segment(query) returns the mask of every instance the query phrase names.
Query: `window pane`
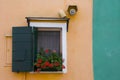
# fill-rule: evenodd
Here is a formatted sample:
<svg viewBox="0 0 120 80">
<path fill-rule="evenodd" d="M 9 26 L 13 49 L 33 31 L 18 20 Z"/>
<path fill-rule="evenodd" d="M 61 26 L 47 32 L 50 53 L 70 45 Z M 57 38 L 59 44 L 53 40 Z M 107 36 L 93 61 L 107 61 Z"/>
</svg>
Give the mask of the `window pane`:
<svg viewBox="0 0 120 80">
<path fill-rule="evenodd" d="M 58 54 L 59 52 L 60 54 L 60 31 L 39 31 L 38 34 L 38 53 L 42 47 L 44 50 L 48 49 L 52 50 L 56 50 Z"/>
</svg>

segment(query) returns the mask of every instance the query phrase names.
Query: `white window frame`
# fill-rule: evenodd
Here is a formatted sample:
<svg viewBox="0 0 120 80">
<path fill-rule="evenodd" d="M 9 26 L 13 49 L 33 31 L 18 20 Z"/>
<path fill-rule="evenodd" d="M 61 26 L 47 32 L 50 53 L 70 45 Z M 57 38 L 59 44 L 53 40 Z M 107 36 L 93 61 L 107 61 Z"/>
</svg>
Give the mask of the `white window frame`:
<svg viewBox="0 0 120 80">
<path fill-rule="evenodd" d="M 64 60 L 63 65 L 65 66 L 65 70 L 64 68 L 61 72 L 51 72 L 54 73 L 67 73 L 67 45 L 66 47 L 67 43 L 66 41 L 68 40 L 66 39 L 67 33 L 66 35 L 67 31 L 67 23 L 65 22 L 32 22 L 31 20 L 30 25 L 30 27 L 34 27 L 47 28 L 51 28 L 52 29 L 57 28 L 61 28 L 62 29 L 61 33 L 62 31 L 62 46 L 61 44 L 62 48 L 62 57 Z M 50 72 L 40 72 L 43 73 L 52 73 Z"/>
</svg>

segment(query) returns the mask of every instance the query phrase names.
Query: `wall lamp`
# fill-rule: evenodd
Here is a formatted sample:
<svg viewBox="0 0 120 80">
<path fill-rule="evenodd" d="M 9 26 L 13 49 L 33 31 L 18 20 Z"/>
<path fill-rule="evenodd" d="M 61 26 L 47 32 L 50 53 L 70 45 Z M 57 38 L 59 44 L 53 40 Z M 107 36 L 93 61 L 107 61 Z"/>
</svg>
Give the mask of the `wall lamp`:
<svg viewBox="0 0 120 80">
<path fill-rule="evenodd" d="M 67 10 L 70 16 L 71 14 L 71 16 L 75 15 L 78 10 L 77 5 L 69 5 Z"/>
</svg>

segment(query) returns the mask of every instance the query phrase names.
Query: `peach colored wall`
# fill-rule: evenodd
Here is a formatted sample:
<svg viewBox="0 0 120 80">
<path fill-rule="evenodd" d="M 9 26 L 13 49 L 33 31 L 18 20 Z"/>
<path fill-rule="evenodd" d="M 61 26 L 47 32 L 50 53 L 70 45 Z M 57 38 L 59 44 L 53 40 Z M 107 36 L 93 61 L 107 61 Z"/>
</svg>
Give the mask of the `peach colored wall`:
<svg viewBox="0 0 120 80">
<path fill-rule="evenodd" d="M 92 60 L 92 0 L 0 0 L 0 80 L 93 80 Z M 11 70 L 12 48 L 11 46 L 12 42 L 12 38 L 11 36 L 5 37 L 5 35 L 11 35 L 12 31 L 12 26 L 23 26 L 27 25 L 25 18 L 26 17 L 30 16 L 49 17 L 59 17 L 58 13 L 60 9 L 62 9 L 67 10 L 67 6 L 70 4 L 76 4 L 78 7 L 78 11 L 76 15 L 71 17 L 72 16 L 67 16 L 70 17 L 69 30 L 69 31 L 67 34 L 67 52 L 68 58 L 68 70 L 67 74 L 40 74 L 20 73 L 13 73 Z"/>
</svg>

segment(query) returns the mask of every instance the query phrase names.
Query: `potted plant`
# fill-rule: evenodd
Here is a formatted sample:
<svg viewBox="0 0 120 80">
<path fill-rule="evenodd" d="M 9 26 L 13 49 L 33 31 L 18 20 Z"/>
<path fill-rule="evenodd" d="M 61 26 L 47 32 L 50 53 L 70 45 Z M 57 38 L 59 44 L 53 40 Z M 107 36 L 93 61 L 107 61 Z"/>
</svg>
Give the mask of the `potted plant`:
<svg viewBox="0 0 120 80">
<path fill-rule="evenodd" d="M 35 72 L 46 71 L 63 71 L 61 70 L 65 68 L 65 66 L 61 63 L 63 63 L 62 54 L 59 54 L 55 51 L 57 50 L 52 50 L 48 49 L 44 50 L 45 49 L 41 48 L 39 53 L 37 54 L 34 66 L 35 68 Z"/>
</svg>

